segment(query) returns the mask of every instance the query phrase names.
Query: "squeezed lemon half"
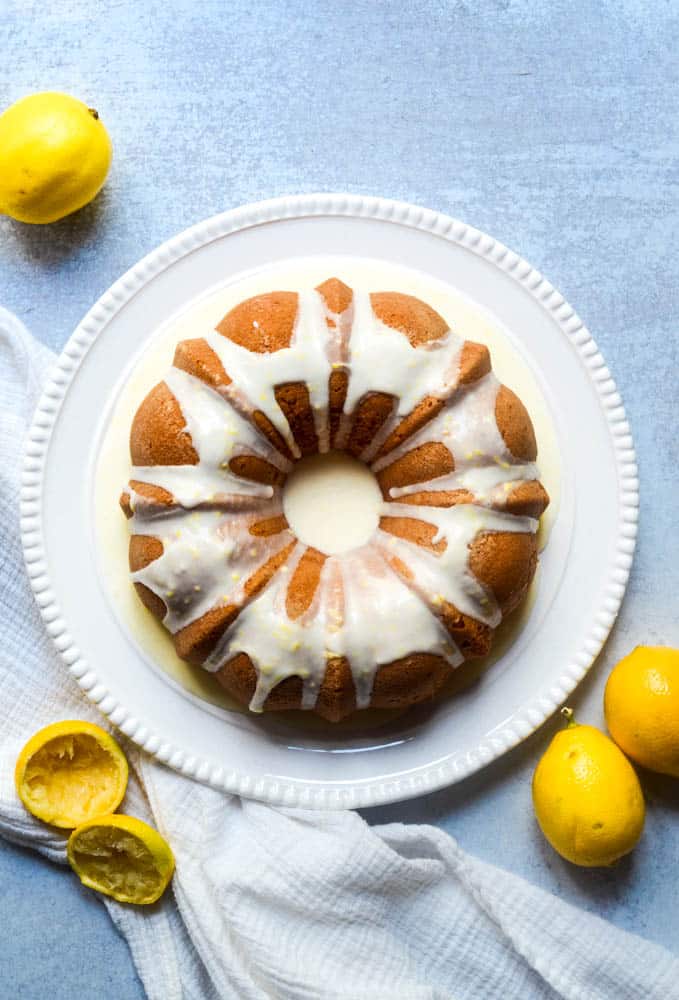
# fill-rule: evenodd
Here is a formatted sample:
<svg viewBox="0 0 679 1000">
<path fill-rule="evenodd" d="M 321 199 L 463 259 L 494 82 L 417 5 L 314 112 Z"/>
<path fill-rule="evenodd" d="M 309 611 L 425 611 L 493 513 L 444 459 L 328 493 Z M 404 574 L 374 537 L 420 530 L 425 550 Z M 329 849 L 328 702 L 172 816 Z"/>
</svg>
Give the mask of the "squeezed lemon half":
<svg viewBox="0 0 679 1000">
<path fill-rule="evenodd" d="M 157 831 L 139 819 L 120 814 L 97 817 L 78 827 L 70 836 L 67 847 L 68 861 L 84 885 L 125 903 L 144 904 L 154 903 L 166 889 L 174 870 L 174 857 L 168 844 Z"/>
<path fill-rule="evenodd" d="M 80 720 L 67 720 L 52 724 L 38 731 L 23 747 L 15 767 L 15 782 L 18 795 L 27 810 L 43 821 L 62 828 L 71 829 L 97 816 L 115 811 L 124 797 L 128 779 L 128 764 L 120 746 L 110 734 L 95 724 Z"/>
</svg>

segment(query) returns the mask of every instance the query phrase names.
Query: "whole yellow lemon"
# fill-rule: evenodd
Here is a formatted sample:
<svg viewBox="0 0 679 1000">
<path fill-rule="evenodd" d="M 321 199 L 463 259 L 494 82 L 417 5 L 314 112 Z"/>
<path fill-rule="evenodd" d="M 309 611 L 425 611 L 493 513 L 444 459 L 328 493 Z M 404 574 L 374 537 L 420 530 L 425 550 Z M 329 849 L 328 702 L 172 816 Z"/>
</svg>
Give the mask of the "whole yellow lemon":
<svg viewBox="0 0 679 1000">
<path fill-rule="evenodd" d="M 69 95 L 53 92 L 44 92 L 25 97 L 8 108 L 0 117 L 0 212 L 20 221 L 37 224 L 53 222 L 81 208 L 92 200 L 104 184 L 112 157 L 112 146 L 108 133 L 95 110 Z"/>
<path fill-rule="evenodd" d="M 645 815 L 645 805 L 639 781 L 632 766 L 612 740 L 599 730 L 589 725 L 579 725 L 573 719 L 571 709 L 564 709 L 563 713 L 569 722 L 567 728 L 555 735 L 534 773 L 532 790 L 535 813 L 542 832 L 553 848 L 563 857 L 574 864 L 587 867 L 610 865 L 634 848 L 643 830 Z"/>
<path fill-rule="evenodd" d="M 604 698 L 604 707 L 607 726 L 615 742 L 629 757 L 650 770 L 679 777 L 679 650 L 666 647 L 649 647 L 639 646 L 617 664 L 608 678 Z"/>
</svg>

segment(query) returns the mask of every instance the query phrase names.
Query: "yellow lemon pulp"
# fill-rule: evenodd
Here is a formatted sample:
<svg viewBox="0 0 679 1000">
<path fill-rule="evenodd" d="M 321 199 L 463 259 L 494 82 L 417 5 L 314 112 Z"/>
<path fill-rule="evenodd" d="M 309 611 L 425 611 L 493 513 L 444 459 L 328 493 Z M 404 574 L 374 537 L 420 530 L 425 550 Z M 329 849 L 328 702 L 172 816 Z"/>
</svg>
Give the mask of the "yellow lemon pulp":
<svg viewBox="0 0 679 1000">
<path fill-rule="evenodd" d="M 604 707 L 607 726 L 615 742 L 632 759 L 651 770 L 679 777 L 679 650 L 666 647 L 647 647 L 639 646 L 617 664 L 608 679 L 604 697 Z"/>
<path fill-rule="evenodd" d="M 573 723 L 571 710 L 563 710 L 569 724 L 566 729 L 556 734 L 535 770 L 532 788 L 534 808 L 539 825 L 547 840 L 560 855 L 576 865 L 589 867 L 610 865 L 634 848 L 643 830 L 645 809 L 641 788 L 635 771 L 618 747 L 605 735 L 595 727 Z"/>
<path fill-rule="evenodd" d="M 36 733 L 21 750 L 15 769 L 15 782 L 18 795 L 27 809 L 39 819 L 62 828 L 71 829 L 96 816 L 116 809 L 124 797 L 128 778 L 128 766 L 124 754 L 112 736 L 97 725 L 83 721 L 67 720 L 50 725 Z"/>
<path fill-rule="evenodd" d="M 112 157 L 112 147 L 108 133 L 95 110 L 69 95 L 44 91 L 17 101 L 0 116 L 0 212 L 23 222 L 38 224 L 56 221 L 86 205 L 94 198 L 104 184 Z"/>
<path fill-rule="evenodd" d="M 69 863 L 84 885 L 123 902 L 142 904 L 152 904 L 162 895 L 172 876 L 174 869 L 174 857 L 168 844 L 156 830 L 137 818 L 118 814 L 96 818 L 75 829 L 68 840 L 67 851 Z"/>
</svg>

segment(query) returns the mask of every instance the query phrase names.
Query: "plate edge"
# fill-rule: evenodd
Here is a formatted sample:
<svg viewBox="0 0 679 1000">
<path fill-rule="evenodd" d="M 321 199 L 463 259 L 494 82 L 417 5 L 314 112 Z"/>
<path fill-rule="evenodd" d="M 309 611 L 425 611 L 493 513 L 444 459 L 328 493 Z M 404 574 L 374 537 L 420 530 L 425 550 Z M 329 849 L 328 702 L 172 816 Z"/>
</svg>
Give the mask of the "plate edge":
<svg viewBox="0 0 679 1000">
<path fill-rule="evenodd" d="M 20 532 L 27 572 L 44 624 L 67 668 L 84 692 L 122 732 L 153 756 L 187 776 L 223 790 L 273 804 L 317 808 L 363 808 L 417 796 L 459 781 L 508 751 L 541 725 L 563 702 L 586 673 L 600 651 L 618 614 L 631 568 L 636 539 L 639 504 L 639 482 L 633 440 L 620 394 L 593 338 L 575 311 L 547 279 L 516 253 L 488 235 L 448 215 L 408 203 L 373 196 L 323 193 L 285 196 L 240 207 L 202 221 L 160 245 L 121 276 L 90 309 L 67 342 L 49 376 L 26 439 L 20 491 Z M 42 531 L 42 492 L 45 463 L 53 428 L 70 383 L 89 348 L 110 319 L 147 282 L 183 256 L 233 232 L 284 219 L 323 215 L 359 217 L 390 222 L 431 233 L 485 258 L 521 285 L 549 314 L 574 347 L 597 392 L 611 435 L 619 485 L 619 518 L 615 557 L 611 565 L 602 601 L 578 653 L 546 695 L 540 695 L 474 749 L 457 758 L 420 768 L 415 774 L 363 784 L 324 786 L 303 785 L 286 778 L 256 778 L 220 767 L 189 754 L 155 734 L 114 699 L 85 660 L 69 632 L 51 587 Z"/>
</svg>

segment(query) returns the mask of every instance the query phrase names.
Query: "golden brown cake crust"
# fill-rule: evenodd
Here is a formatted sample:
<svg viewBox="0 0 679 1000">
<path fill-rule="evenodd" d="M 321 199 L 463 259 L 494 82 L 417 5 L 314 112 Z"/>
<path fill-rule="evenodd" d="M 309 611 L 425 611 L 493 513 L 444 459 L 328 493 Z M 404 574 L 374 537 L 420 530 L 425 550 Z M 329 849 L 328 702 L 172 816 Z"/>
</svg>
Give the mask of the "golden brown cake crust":
<svg viewBox="0 0 679 1000">
<path fill-rule="evenodd" d="M 545 489 L 538 480 L 519 482 L 507 496 L 503 509 L 512 514 L 519 516 L 525 516 L 539 519 L 546 509 L 549 503 L 549 497 Z M 455 490 L 424 490 L 407 494 L 399 498 L 399 503 L 416 506 L 429 506 L 445 508 L 465 503 L 475 503 L 475 496 L 464 488 Z"/>
<path fill-rule="evenodd" d="M 470 385 L 489 373 L 491 369 L 491 360 L 488 348 L 484 345 L 469 341 L 465 341 L 461 350 L 459 380 L 462 385 Z"/>
<path fill-rule="evenodd" d="M 309 548 L 305 551 L 295 569 L 290 582 L 286 602 L 286 610 L 290 619 L 294 621 L 306 612 L 311 604 L 319 584 L 321 572 L 326 559 L 326 555 L 313 548 Z"/>
<path fill-rule="evenodd" d="M 176 348 L 173 363 L 175 367 L 185 371 L 214 388 L 225 386 L 231 383 L 231 378 L 225 371 L 219 358 L 204 339 L 194 339 L 180 342 Z"/>
<path fill-rule="evenodd" d="M 376 458 L 380 458 L 387 455 L 438 415 L 445 403 L 445 399 L 428 396 L 419 403 L 410 414 L 406 415 L 390 433 L 377 453 Z"/>
<path fill-rule="evenodd" d="M 329 311 L 338 315 L 343 313 L 350 307 L 353 297 L 353 292 L 348 286 L 336 278 L 331 278 L 317 286 L 317 290 L 321 295 L 324 300 Z"/>
<path fill-rule="evenodd" d="M 329 425 L 330 441 L 332 448 L 336 446 L 337 437 L 340 427 L 340 423 L 348 388 L 349 375 L 346 369 L 338 369 L 331 372 L 329 379 Z"/>
<path fill-rule="evenodd" d="M 380 667 L 376 672 L 371 702 L 372 708 L 397 709 L 431 700 L 450 677 L 450 667 L 443 658 L 430 654 L 413 654 Z M 331 722 L 338 722 L 356 710 L 354 686 L 350 666 L 344 657 L 328 658 L 325 676 L 319 692 L 315 710 L 316 714 Z M 257 683 L 256 672 L 247 654 L 238 654 L 217 671 L 216 677 L 228 694 L 241 704 L 247 705 L 252 699 Z M 299 677 L 289 677 L 277 685 L 270 693 L 264 705 L 264 711 L 287 711 L 300 709 L 303 686 Z M 408 692 L 407 703 L 404 699 L 404 690 Z"/>
<path fill-rule="evenodd" d="M 394 409 L 395 401 L 393 397 L 384 393 L 376 392 L 370 394 L 360 401 L 353 417 L 353 423 L 346 450 L 355 457 L 359 457 L 372 441 Z"/>
<path fill-rule="evenodd" d="M 339 721 L 355 710 L 355 698 L 352 674 L 345 658 L 332 658 L 327 661 L 325 676 L 319 692 L 315 710 L 316 714 L 332 722 Z M 230 696 L 242 704 L 248 704 L 254 693 L 257 681 L 256 672 L 249 657 L 245 654 L 238 654 L 221 668 L 215 676 Z M 302 683 L 300 678 L 292 676 L 282 681 L 271 691 L 264 705 L 264 711 L 287 711 L 301 708 Z"/>
<path fill-rule="evenodd" d="M 249 531 L 253 536 L 268 537 L 280 533 L 288 528 L 288 523 L 286 519 L 282 514 L 276 516 L 256 521 L 250 526 Z"/>
<path fill-rule="evenodd" d="M 240 455 L 232 458 L 229 462 L 229 468 L 240 477 L 255 482 L 271 485 L 282 486 L 286 478 L 285 474 L 266 460 L 254 455 Z"/>
<path fill-rule="evenodd" d="M 133 421 L 130 437 L 130 452 L 133 465 L 138 466 L 171 465 L 196 465 L 199 460 L 188 433 L 184 431 L 185 423 L 180 407 L 171 391 L 165 383 L 161 382 L 150 391 L 138 409 Z"/>
<path fill-rule="evenodd" d="M 377 474 L 377 479 L 385 499 L 389 498 L 391 489 L 395 487 L 401 487 L 419 482 L 425 482 L 454 471 L 455 465 L 453 457 L 447 447 L 440 442 L 432 441 L 423 444 L 409 451 Z"/>
<path fill-rule="evenodd" d="M 236 343 L 256 353 L 272 353 L 290 346 L 294 330 L 298 304 L 298 294 L 294 292 L 271 292 L 248 299 L 232 309 L 215 327 L 219 333 Z"/>
<path fill-rule="evenodd" d="M 382 391 L 368 392 L 349 415 L 344 413 L 350 375 L 347 334 L 353 313 L 353 290 L 335 277 L 318 285 L 336 354 L 328 380 L 327 440 L 358 457 L 369 454 L 382 465 L 375 476 L 386 500 L 393 488 L 414 487 L 415 491 L 398 497 L 398 503 L 412 509 L 412 516 L 382 515 L 380 529 L 438 555 L 445 551 L 446 539 L 435 541 L 439 529 L 418 516 L 418 509 L 478 503 L 469 489 L 428 489 L 428 483 L 456 471 L 456 457 L 442 442 L 434 439 L 407 449 L 407 441 L 439 415 L 444 407 L 492 371 L 488 347 L 469 341 L 463 342 L 449 386 L 439 395 L 424 396 L 410 412 L 395 419 L 397 398 Z M 291 622 L 313 613 L 327 556 L 313 548 L 300 548 L 282 513 L 251 514 L 247 529 L 252 539 L 280 540 L 279 548 L 244 580 L 241 604 L 223 603 L 179 630 L 172 638 L 179 656 L 193 663 L 202 664 L 246 605 L 269 584 L 286 561 L 293 567 L 286 592 L 286 610 Z M 468 569 L 507 615 L 522 601 L 535 572 L 538 554 L 535 535 L 528 532 L 480 531 L 469 545 Z M 167 384 L 160 382 L 140 405 L 131 427 L 130 450 L 134 466 L 196 465 L 199 460 L 179 406 Z M 236 306 L 216 326 L 218 334 L 255 353 L 274 353 L 292 345 L 299 304 L 297 292 L 275 291 L 252 297 Z M 444 657 L 416 650 L 392 662 L 379 665 L 374 678 L 371 706 L 401 709 L 433 698 L 449 678 L 451 669 Z M 447 322 L 425 302 L 399 292 L 371 293 L 372 311 L 383 324 L 404 335 L 415 349 L 449 336 Z M 396 574 L 423 598 L 466 658 L 484 656 L 490 649 L 494 630 L 442 599 L 436 603 L 422 595 L 411 567 L 385 547 L 384 556 Z M 520 398 L 503 385 L 496 395 L 495 420 L 506 447 L 518 462 L 534 462 L 538 451 L 531 420 Z M 320 445 L 308 386 L 302 380 L 272 387 L 300 455 L 317 454 Z M 228 398 L 237 386 L 238 372 L 226 371 L 217 354 L 203 337 L 178 343 L 173 364 Z M 336 721 L 356 710 L 356 698 L 350 665 L 344 656 L 329 654 L 315 709 L 324 719 Z M 258 675 L 248 655 L 240 652 L 222 665 L 215 676 L 232 697 L 245 705 L 252 701 Z M 550 501 L 543 485 L 536 479 L 519 481 L 509 489 L 500 509 L 518 516 L 539 518 Z M 178 506 L 170 491 L 134 478 L 119 500 L 128 519 L 138 504 L 160 516 Z M 261 457 L 244 453 L 230 458 L 229 469 L 242 478 L 281 490 L 287 474 Z M 302 678 L 293 675 L 276 684 L 263 705 L 266 712 L 301 708 Z M 162 540 L 149 534 L 134 534 L 130 538 L 129 560 L 131 572 L 141 571 L 164 553 Z M 290 460 L 295 456 L 281 433 L 253 401 L 252 409 L 242 411 L 281 455 Z M 140 599 L 161 621 L 168 612 L 164 600 L 141 582 L 134 583 Z M 401 448 L 395 460 L 383 462 L 397 448 Z"/>
<path fill-rule="evenodd" d="M 434 340 L 442 339 L 448 331 L 448 326 L 444 319 L 426 303 L 412 296 L 396 292 L 371 293 L 370 300 L 374 313 L 384 324 L 405 334 L 413 347 L 419 347 Z"/>
<path fill-rule="evenodd" d="M 498 428 L 508 449 L 514 456 L 527 462 L 534 462 L 537 457 L 537 445 L 533 426 L 529 416 L 523 404 L 513 391 L 505 386 L 501 386 L 497 396 L 495 414 Z"/>
<path fill-rule="evenodd" d="M 254 424 L 276 449 L 288 459 L 292 459 L 293 456 L 285 440 L 266 415 L 260 411 L 254 411 L 252 418 Z"/>
<path fill-rule="evenodd" d="M 130 571 L 135 572 L 145 567 L 163 554 L 163 546 L 160 540 L 152 536 L 132 535 L 130 539 L 128 557 Z M 167 611 L 166 605 L 162 599 L 142 583 L 135 583 L 135 589 L 142 602 L 155 617 L 162 621 Z"/>
<path fill-rule="evenodd" d="M 170 492 L 160 487 L 133 479 L 129 484 L 136 494 L 155 507 L 164 508 L 168 508 L 174 506 L 174 497 Z"/>
<path fill-rule="evenodd" d="M 313 414 L 310 403 L 309 388 L 303 383 L 288 383 L 275 387 L 275 398 L 280 408 L 287 420 L 294 439 L 302 455 L 311 455 L 318 453 L 318 441 Z"/>
</svg>

